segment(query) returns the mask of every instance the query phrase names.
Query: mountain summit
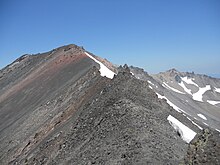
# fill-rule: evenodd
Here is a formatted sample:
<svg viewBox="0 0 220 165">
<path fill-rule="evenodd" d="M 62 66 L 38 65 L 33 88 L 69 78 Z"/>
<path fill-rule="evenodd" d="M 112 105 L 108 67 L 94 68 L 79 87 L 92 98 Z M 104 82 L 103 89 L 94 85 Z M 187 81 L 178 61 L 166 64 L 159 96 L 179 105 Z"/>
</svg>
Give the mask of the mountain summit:
<svg viewBox="0 0 220 165">
<path fill-rule="evenodd" d="M 219 80 L 197 75 L 190 76 L 172 69 L 171 71 L 151 76 L 142 69 L 125 65 L 117 68 L 108 61 L 92 54 L 81 47 L 72 44 L 64 46 L 45 53 L 34 55 L 24 55 L 0 71 L 0 164 L 129 164 L 187 164 L 191 163 L 218 164 L 219 160 L 219 118 L 218 103 L 210 102 L 218 99 L 220 86 Z M 203 159 L 205 153 L 207 158 Z"/>
</svg>

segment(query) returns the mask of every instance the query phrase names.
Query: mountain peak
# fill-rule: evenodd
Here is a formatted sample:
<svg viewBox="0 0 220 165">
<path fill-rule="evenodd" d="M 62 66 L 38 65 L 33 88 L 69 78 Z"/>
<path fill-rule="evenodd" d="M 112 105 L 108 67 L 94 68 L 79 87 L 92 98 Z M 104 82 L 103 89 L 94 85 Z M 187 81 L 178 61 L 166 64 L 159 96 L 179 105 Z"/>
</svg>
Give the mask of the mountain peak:
<svg viewBox="0 0 220 165">
<path fill-rule="evenodd" d="M 165 72 L 174 73 L 179 73 L 179 71 L 177 69 L 173 68 L 168 70 Z"/>
<path fill-rule="evenodd" d="M 63 50 L 65 52 L 69 51 L 70 50 L 74 50 L 75 53 L 76 51 L 81 53 L 85 51 L 86 50 L 82 47 L 84 46 L 80 46 L 73 44 L 69 44 L 67 45 L 66 45 L 56 48 L 49 52 L 51 52 Z"/>
</svg>

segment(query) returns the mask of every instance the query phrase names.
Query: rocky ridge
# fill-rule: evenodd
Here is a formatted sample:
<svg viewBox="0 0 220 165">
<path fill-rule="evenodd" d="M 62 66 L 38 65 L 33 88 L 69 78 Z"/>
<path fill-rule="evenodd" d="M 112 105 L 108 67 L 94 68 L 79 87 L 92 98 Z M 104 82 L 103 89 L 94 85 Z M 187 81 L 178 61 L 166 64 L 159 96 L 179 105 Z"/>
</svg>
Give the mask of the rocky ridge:
<svg viewBox="0 0 220 165">
<path fill-rule="evenodd" d="M 218 164 L 219 160 L 219 133 L 205 125 L 200 124 L 204 129 L 202 132 L 189 118 L 186 114 L 177 112 L 168 104 L 166 99 L 159 99 L 157 93 L 167 96 L 167 90 L 161 90 L 164 88 L 158 79 L 138 68 L 125 66 L 117 68 L 106 60 L 91 54 L 81 47 L 72 44 L 52 50 L 46 53 L 35 55 L 25 55 L 20 58 L 0 71 L 0 115 L 1 119 L 0 124 L 0 164 L 120 164 L 184 164 L 209 163 Z M 173 128 L 167 119 L 170 114 L 197 133 L 197 135 L 189 145 L 181 139 L 181 133 Z M 86 55 L 85 51 L 108 67 L 117 74 L 112 80 L 105 77 L 101 77 L 99 72 L 100 66 L 93 60 Z M 171 77 L 176 77 L 179 72 L 173 69 L 169 71 Z M 205 160 L 201 158 L 205 156 Z"/>
</svg>

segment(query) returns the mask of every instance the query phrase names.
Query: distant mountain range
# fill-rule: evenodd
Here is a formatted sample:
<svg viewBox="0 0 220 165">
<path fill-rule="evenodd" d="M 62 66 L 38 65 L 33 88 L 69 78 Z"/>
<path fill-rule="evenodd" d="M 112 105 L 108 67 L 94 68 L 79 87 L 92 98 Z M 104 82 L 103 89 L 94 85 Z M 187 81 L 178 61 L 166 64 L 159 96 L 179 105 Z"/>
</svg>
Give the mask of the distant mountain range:
<svg viewBox="0 0 220 165">
<path fill-rule="evenodd" d="M 0 71 L 0 164 L 123 164 L 219 164 L 220 158 L 220 79 L 198 74 L 181 72 L 173 69 L 157 74 L 151 75 L 140 68 L 126 65 L 117 67 L 110 62 L 93 54 L 81 47 L 72 44 L 57 48 L 45 53 L 34 55 L 23 55 Z"/>
<path fill-rule="evenodd" d="M 209 74 L 209 76 L 216 78 L 220 78 L 220 74 Z"/>
<path fill-rule="evenodd" d="M 210 77 L 205 75 L 201 75 L 192 73 L 188 73 L 180 72 L 174 69 L 168 70 L 168 71 L 153 75 L 149 75 L 141 69 L 133 67 L 130 67 L 132 72 L 136 78 L 149 82 L 149 87 L 155 91 L 159 98 L 163 98 L 167 100 L 168 104 L 172 106 L 175 110 L 181 113 L 188 118 L 194 122 L 200 121 L 201 124 L 207 125 L 218 131 L 220 130 L 220 115 L 219 111 L 220 107 L 220 79 Z"/>
</svg>

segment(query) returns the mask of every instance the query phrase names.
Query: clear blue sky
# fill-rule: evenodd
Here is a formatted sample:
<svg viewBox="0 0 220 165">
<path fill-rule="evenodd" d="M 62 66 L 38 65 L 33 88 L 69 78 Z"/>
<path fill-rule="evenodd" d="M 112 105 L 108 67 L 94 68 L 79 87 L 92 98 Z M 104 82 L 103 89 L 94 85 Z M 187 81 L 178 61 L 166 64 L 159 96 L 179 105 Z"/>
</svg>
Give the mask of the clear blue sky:
<svg viewBox="0 0 220 165">
<path fill-rule="evenodd" d="M 0 0 L 0 69 L 20 56 L 27 53 L 31 54 L 48 51 L 54 48 L 67 44 L 73 43 L 82 46 L 89 51 L 95 54 L 105 58 L 116 64 L 127 64 L 141 67 L 150 73 L 155 73 L 166 70 L 171 68 L 175 68 L 181 71 L 195 71 L 196 73 L 215 74 L 220 74 L 220 0 L 107 0 L 6 0 Z"/>
</svg>

